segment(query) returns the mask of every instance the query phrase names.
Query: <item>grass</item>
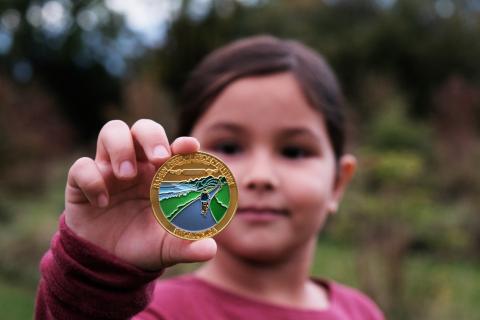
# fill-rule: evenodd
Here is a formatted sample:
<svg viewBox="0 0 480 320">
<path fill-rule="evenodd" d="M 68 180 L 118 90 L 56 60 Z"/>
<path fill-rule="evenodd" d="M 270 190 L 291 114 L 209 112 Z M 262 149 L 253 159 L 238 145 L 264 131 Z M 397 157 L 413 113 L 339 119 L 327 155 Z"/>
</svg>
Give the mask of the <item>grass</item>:
<svg viewBox="0 0 480 320">
<path fill-rule="evenodd" d="M 35 292 L 32 288 L 26 288 L 13 284 L 9 283 L 4 280 L 0 280 L 0 308 L 2 315 L 2 319 L 9 319 L 14 320 L 19 319 L 33 319 L 34 302 Z"/>
<path fill-rule="evenodd" d="M 426 255 L 412 255 L 407 258 L 404 271 L 404 296 L 403 309 L 394 311 L 382 307 L 388 319 L 408 319 L 441 320 L 459 319 L 472 320 L 480 320 L 480 267 L 479 263 L 464 261 L 445 261 Z M 312 272 L 313 276 L 331 279 L 336 281 L 362 290 L 356 263 L 357 252 L 351 247 L 328 242 L 324 242 L 319 244 L 313 265 Z"/>
<path fill-rule="evenodd" d="M 405 287 L 407 309 L 401 314 L 408 315 L 409 319 L 437 320 L 458 319 L 466 319 L 471 320 L 480 319 L 480 306 L 478 302 L 480 298 L 480 269 L 478 264 L 471 262 L 441 262 L 429 256 L 410 256 L 406 264 Z M 356 252 L 350 247 L 327 242 L 319 244 L 312 270 L 312 275 L 319 277 L 328 278 L 361 289 L 355 259 Z M 4 278 L 0 278 L 0 307 L 2 311 L 2 319 L 32 319 L 35 293 L 35 287 L 12 283 Z M 194 265 L 187 265 L 183 264 L 168 270 L 167 276 L 191 271 Z M 387 313 L 387 319 L 404 319 L 400 316 L 397 316 Z"/>
<path fill-rule="evenodd" d="M 41 256 L 48 246 L 51 237 L 57 225 L 58 214 L 63 210 L 63 193 L 67 168 L 61 168 L 52 174 L 52 180 L 45 192 L 35 197 L 30 196 L 21 199 L 7 197 L 5 193 L 0 194 L 2 206 L 12 213 L 13 221 L 0 226 L 0 248 L 2 252 L 0 259 L 0 309 L 2 313 L 2 319 L 32 319 L 34 301 L 38 272 L 38 264 Z M 403 287 L 404 297 L 402 315 L 387 312 L 387 318 L 391 320 L 409 319 L 436 320 L 459 319 L 480 320 L 480 262 L 468 261 L 448 261 L 427 255 L 410 255 L 406 261 L 404 267 Z M 332 279 L 341 283 L 362 289 L 356 257 L 361 254 L 350 245 L 344 245 L 322 239 L 319 244 L 312 268 L 312 275 Z M 196 265 L 184 264 L 169 269 L 165 276 L 191 271 Z"/>
<path fill-rule="evenodd" d="M 317 246 L 317 250 L 312 268 L 311 274 L 315 277 L 326 278 L 334 280 L 351 286 L 358 287 L 359 282 L 356 275 L 355 258 L 354 251 L 350 248 L 332 243 L 322 242 Z"/>
<path fill-rule="evenodd" d="M 461 319 L 476 320 L 480 319 L 480 280 L 480 267 L 478 263 L 459 261 L 455 261 L 439 263 L 434 260 L 424 256 L 414 256 L 407 262 L 407 295 L 411 298 L 407 301 L 412 310 L 411 314 L 418 315 L 418 318 L 442 320 L 457 319 Z"/>
</svg>

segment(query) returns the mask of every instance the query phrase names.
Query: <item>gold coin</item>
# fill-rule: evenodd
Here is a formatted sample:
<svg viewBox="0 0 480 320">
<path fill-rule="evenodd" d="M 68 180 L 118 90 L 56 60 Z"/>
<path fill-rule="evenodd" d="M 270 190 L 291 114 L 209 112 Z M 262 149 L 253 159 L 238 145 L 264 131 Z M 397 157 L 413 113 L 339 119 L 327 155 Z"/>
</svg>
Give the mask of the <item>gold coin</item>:
<svg viewBox="0 0 480 320">
<path fill-rule="evenodd" d="M 227 166 L 219 159 L 212 155 L 202 152 L 196 152 L 188 154 L 173 156 L 160 167 L 153 178 L 150 190 L 150 198 L 154 215 L 159 223 L 170 233 L 180 238 L 191 240 L 195 240 L 214 236 L 225 228 L 233 217 L 237 207 L 238 197 L 237 187 L 233 175 Z"/>
</svg>

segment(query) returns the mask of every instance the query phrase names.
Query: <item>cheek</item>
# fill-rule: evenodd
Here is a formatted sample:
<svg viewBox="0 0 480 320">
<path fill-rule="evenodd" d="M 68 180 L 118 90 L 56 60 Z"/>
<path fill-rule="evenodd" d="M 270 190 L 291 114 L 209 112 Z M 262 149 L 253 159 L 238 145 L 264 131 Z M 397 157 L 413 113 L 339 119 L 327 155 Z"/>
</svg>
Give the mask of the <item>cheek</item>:
<svg viewBox="0 0 480 320">
<path fill-rule="evenodd" d="M 297 188 L 293 188 L 287 195 L 287 203 L 289 203 L 290 210 L 295 213 L 302 213 L 302 215 L 308 214 L 309 215 L 316 215 L 324 211 L 328 197 L 327 190 L 318 185 L 311 184 L 309 185 L 303 184 Z"/>
<path fill-rule="evenodd" d="M 289 204 L 290 210 L 294 215 L 294 220 L 301 220 L 302 224 L 307 222 L 318 228 L 325 218 L 327 210 L 327 205 L 333 194 L 332 183 L 333 176 L 329 172 L 325 172 L 325 174 L 308 174 L 308 170 L 306 174 L 296 174 L 296 178 L 288 186 L 288 190 L 286 190 L 285 195 Z M 321 171 L 310 170 L 312 173 Z"/>
</svg>

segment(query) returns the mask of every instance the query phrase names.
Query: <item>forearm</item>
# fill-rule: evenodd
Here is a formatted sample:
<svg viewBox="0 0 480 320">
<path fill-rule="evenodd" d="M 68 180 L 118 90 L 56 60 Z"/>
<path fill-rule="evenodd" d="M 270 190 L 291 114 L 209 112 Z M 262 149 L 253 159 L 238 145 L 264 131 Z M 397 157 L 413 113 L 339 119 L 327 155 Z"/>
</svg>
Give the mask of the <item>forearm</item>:
<svg viewBox="0 0 480 320">
<path fill-rule="evenodd" d="M 42 258 L 40 269 L 42 277 L 38 288 L 35 315 L 36 319 L 91 319 L 95 318 L 110 319 L 127 319 L 141 311 L 148 305 L 153 291 L 154 281 L 160 274 L 160 272 L 147 272 L 126 263 L 98 247 L 76 236 L 66 225 L 62 216 L 60 222 L 59 232 L 52 239 L 51 249 Z"/>
</svg>

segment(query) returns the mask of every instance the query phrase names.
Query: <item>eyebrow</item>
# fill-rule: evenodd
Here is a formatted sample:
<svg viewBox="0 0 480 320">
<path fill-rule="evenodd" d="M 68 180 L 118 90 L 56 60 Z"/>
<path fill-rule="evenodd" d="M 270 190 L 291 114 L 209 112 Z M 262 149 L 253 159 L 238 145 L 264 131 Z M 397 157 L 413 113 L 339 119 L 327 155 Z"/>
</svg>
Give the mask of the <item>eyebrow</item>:
<svg viewBox="0 0 480 320">
<path fill-rule="evenodd" d="M 224 122 L 220 123 L 217 123 L 209 127 L 208 130 L 225 130 L 240 134 L 245 132 L 245 128 L 244 130 L 241 126 L 234 123 Z"/>
<path fill-rule="evenodd" d="M 305 136 L 316 140 L 320 140 L 320 137 L 315 133 L 308 129 L 302 127 L 294 128 L 288 128 L 284 130 L 282 130 L 281 135 L 282 137 L 289 138 L 299 136 Z"/>
<path fill-rule="evenodd" d="M 312 138 L 317 140 L 321 140 L 319 136 L 310 130 L 302 127 L 292 127 L 281 130 L 280 135 L 282 138 L 286 138 L 300 136 L 304 136 Z M 247 131 L 241 126 L 237 124 L 228 122 L 220 122 L 222 123 L 217 123 L 208 128 L 210 130 L 225 130 L 230 131 L 236 134 L 242 134 Z"/>
</svg>

